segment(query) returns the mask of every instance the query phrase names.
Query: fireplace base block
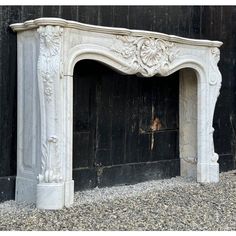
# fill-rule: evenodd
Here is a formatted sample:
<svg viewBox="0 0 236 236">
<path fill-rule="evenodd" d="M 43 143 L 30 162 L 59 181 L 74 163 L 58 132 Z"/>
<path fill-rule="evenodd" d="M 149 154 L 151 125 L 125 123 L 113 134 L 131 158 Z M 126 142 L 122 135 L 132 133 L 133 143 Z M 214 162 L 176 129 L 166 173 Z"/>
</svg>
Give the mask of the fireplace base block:
<svg viewBox="0 0 236 236">
<path fill-rule="evenodd" d="M 15 198 L 17 202 L 22 202 L 35 203 L 36 201 L 36 192 L 37 180 L 35 179 L 31 179 L 17 176 L 16 179 L 16 185 Z"/>
<path fill-rule="evenodd" d="M 219 163 L 209 164 L 202 163 L 197 165 L 197 181 L 201 183 L 215 183 L 219 182 Z M 205 174 L 202 174 L 203 173 Z"/>
<path fill-rule="evenodd" d="M 45 209 L 52 210 L 59 209 L 63 208 L 64 204 L 64 183 L 41 183 L 37 185 L 37 192 L 36 207 L 40 209 Z"/>
</svg>

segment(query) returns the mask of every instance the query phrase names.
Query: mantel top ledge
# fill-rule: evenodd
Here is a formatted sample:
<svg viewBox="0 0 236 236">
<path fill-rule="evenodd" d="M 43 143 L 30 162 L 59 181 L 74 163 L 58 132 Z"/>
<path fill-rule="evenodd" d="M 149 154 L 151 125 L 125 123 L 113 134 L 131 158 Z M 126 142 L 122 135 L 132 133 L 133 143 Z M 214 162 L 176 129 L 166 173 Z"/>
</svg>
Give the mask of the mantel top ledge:
<svg viewBox="0 0 236 236">
<path fill-rule="evenodd" d="M 220 47 L 223 43 L 219 41 L 203 40 L 193 39 L 181 37 L 173 35 L 167 35 L 167 34 L 150 31 L 137 30 L 125 29 L 127 28 L 109 27 L 101 26 L 86 24 L 74 21 L 57 18 L 36 18 L 38 19 L 25 21 L 24 23 L 19 23 L 11 24 L 10 27 L 16 32 L 24 31 L 34 29 L 40 26 L 52 25 L 59 26 L 66 28 L 71 28 L 80 30 L 85 31 L 98 33 L 118 35 L 124 35 L 135 36 L 150 37 L 157 38 L 168 41 L 173 42 L 184 44 L 197 46 L 216 47 Z"/>
</svg>

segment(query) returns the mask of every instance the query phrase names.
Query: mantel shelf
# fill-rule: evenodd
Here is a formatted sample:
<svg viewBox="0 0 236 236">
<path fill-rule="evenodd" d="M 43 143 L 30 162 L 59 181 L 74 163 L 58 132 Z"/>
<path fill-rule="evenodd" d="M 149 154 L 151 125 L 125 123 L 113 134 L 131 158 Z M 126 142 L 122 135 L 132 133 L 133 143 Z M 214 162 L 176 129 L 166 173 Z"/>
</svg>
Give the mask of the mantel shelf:
<svg viewBox="0 0 236 236">
<path fill-rule="evenodd" d="M 60 26 L 64 28 L 71 28 L 80 30 L 85 31 L 107 34 L 124 35 L 138 37 L 136 36 L 143 37 L 149 37 L 162 39 L 167 41 L 185 44 L 192 45 L 201 46 L 216 47 L 220 47 L 223 43 L 219 41 L 201 40 L 175 36 L 176 35 L 170 35 L 162 33 L 149 31 L 139 30 L 133 30 L 125 28 L 111 27 L 100 26 L 81 23 L 76 21 L 66 20 L 59 18 L 38 18 L 38 19 L 26 21 L 23 23 L 18 23 L 10 25 L 13 30 L 17 32 L 29 30 L 37 28 L 40 26 L 51 25 L 56 25 Z"/>
</svg>

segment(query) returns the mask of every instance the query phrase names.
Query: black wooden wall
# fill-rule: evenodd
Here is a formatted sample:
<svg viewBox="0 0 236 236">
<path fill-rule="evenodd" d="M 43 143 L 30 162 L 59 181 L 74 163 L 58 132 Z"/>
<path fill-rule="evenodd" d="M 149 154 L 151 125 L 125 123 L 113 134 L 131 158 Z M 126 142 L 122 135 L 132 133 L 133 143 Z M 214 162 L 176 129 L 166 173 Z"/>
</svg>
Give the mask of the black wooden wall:
<svg viewBox="0 0 236 236">
<path fill-rule="evenodd" d="M 74 96 L 73 107 L 73 176 L 75 183 L 75 190 L 87 188 L 100 187 L 121 184 L 127 184 L 156 179 L 170 178 L 175 176 L 180 175 L 180 167 L 178 134 L 179 120 L 179 72 L 175 73 L 167 77 L 153 77 L 149 78 L 139 77 L 135 75 L 125 75 L 119 74 L 106 66 L 95 61 L 85 60 L 77 63 L 74 69 L 73 92 Z"/>
<path fill-rule="evenodd" d="M 16 34 L 11 31 L 9 24 L 23 21 L 39 17 L 59 17 L 97 25 L 124 27 L 145 30 L 150 30 L 187 37 L 203 39 L 220 40 L 225 43 L 221 48 L 221 59 L 219 65 L 223 78 L 221 94 L 217 103 L 214 121 L 215 133 L 214 135 L 216 152 L 220 154 L 219 162 L 221 171 L 224 171 L 236 168 L 235 157 L 236 135 L 235 131 L 236 127 L 236 112 L 235 108 L 236 94 L 236 68 L 235 64 L 236 60 L 236 7 L 232 6 L 223 7 L 218 6 L 129 6 L 47 6 L 0 6 L 0 200 L 9 199 L 14 198 L 14 180 L 16 173 L 16 77 Z"/>
</svg>

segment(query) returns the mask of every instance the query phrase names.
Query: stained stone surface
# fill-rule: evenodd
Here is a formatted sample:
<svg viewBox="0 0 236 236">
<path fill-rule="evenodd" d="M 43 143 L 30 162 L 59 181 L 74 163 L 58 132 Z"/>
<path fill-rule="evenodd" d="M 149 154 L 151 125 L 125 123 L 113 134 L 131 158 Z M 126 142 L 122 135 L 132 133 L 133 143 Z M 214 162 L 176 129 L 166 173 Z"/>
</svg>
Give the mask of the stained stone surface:
<svg viewBox="0 0 236 236">
<path fill-rule="evenodd" d="M 216 184 L 201 184 L 197 183 L 190 178 L 182 177 L 178 177 L 166 180 L 162 180 L 140 183 L 135 185 L 96 189 L 88 191 L 78 192 L 75 195 L 75 203 L 73 207 L 55 211 L 48 211 L 36 209 L 34 205 L 26 204 L 18 204 L 14 201 L 8 201 L 0 204 L 0 230 L 213 230 L 236 230 L 236 170 L 220 174 L 220 182 Z"/>
</svg>

